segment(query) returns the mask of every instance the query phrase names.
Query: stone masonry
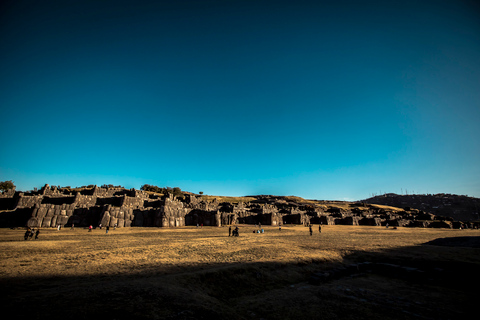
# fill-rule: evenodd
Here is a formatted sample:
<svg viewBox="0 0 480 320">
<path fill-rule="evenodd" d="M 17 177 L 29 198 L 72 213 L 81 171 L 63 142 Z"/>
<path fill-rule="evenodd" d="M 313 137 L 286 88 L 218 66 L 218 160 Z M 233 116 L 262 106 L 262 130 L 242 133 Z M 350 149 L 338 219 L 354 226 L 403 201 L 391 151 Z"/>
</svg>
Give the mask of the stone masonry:
<svg viewBox="0 0 480 320">
<path fill-rule="evenodd" d="M 0 217 L 0 226 L 54 227 L 74 225 L 80 227 L 94 226 L 127 227 L 179 227 L 189 225 L 218 226 L 236 224 L 254 224 L 278 226 L 289 224 L 318 224 L 331 225 L 335 224 L 352 225 L 426 227 L 444 227 L 451 228 L 458 225 L 450 221 L 442 222 L 434 215 L 415 209 L 410 209 L 391 211 L 363 203 L 340 203 L 320 201 L 310 201 L 304 203 L 291 197 L 255 196 L 255 201 L 234 203 L 226 202 L 219 203 L 216 199 L 208 201 L 201 196 L 187 193 L 181 198 L 176 198 L 172 195 L 163 195 L 140 190 L 117 187 L 103 187 L 93 186 L 76 189 L 51 187 L 47 184 L 38 191 L 22 192 L 10 191 L 0 195 L 0 210 L 5 211 Z M 462 227 L 470 227 L 474 225 L 462 223 Z"/>
</svg>

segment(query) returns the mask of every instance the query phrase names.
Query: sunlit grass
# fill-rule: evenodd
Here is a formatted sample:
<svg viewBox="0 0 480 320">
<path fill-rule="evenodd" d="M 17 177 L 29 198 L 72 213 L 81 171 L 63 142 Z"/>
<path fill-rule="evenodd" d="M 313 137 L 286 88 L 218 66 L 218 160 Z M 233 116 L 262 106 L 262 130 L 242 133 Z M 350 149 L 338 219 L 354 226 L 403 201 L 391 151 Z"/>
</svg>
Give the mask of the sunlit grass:
<svg viewBox="0 0 480 320">
<path fill-rule="evenodd" d="M 379 227 L 355 226 L 323 226 L 321 235 L 314 225 L 314 235 L 310 236 L 307 228 L 300 226 L 284 226 L 281 231 L 275 227 L 265 226 L 263 234 L 254 233 L 254 226 L 240 226 L 240 237 L 228 237 L 228 231 L 226 227 L 145 228 L 125 228 L 111 229 L 107 235 L 105 230 L 96 229 L 89 233 L 86 229 L 42 229 L 39 240 L 23 240 L 23 230 L 0 229 L 0 255 L 2 263 L 0 267 L 0 276 L 49 276 L 57 274 L 81 275 L 101 273 L 114 274 L 168 269 L 171 265 L 178 267 L 223 264 L 237 264 L 253 262 L 279 262 L 292 263 L 315 260 L 329 261 L 340 260 L 347 254 L 354 252 L 372 252 L 416 246 L 440 237 L 451 237 L 469 234 L 477 234 L 477 230 L 465 230 L 402 228 L 396 230 Z"/>
</svg>

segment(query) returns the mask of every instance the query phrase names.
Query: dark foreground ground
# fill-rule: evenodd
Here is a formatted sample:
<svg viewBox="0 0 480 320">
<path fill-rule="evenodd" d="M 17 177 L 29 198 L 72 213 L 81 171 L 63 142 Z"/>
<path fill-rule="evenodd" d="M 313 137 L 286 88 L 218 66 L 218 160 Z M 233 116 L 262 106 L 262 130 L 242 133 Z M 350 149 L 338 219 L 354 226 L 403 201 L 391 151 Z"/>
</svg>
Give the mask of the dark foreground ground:
<svg viewBox="0 0 480 320">
<path fill-rule="evenodd" d="M 53 276 L 3 276 L 0 280 L 0 298 L 4 314 L 12 313 L 19 319 L 260 319 L 467 319 L 478 312 L 480 260 L 480 236 L 470 235 L 434 239 L 419 245 L 372 251 L 350 250 L 340 259 L 327 260 L 310 259 L 284 263 L 280 261 L 217 263 L 206 262 L 198 265 L 155 268 L 133 273 L 111 274 L 105 272 L 97 275 L 67 276 L 60 274 Z"/>
</svg>

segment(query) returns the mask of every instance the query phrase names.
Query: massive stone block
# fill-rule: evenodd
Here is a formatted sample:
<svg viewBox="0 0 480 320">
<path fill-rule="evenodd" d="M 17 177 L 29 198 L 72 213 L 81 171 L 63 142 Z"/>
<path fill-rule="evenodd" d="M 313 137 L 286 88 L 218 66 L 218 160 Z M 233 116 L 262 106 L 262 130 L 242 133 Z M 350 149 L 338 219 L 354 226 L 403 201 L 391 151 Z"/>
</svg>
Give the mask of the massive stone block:
<svg viewBox="0 0 480 320">
<path fill-rule="evenodd" d="M 103 215 L 100 221 L 100 223 L 102 226 L 106 226 L 109 225 L 111 217 L 110 212 L 106 211 Z"/>
<path fill-rule="evenodd" d="M 125 220 L 123 219 L 118 218 L 117 223 L 117 227 L 125 227 Z"/>
<path fill-rule="evenodd" d="M 65 215 L 59 215 L 61 216 L 57 216 L 56 223 L 57 226 L 60 225 L 63 227 L 64 226 L 69 222 L 69 217 Z"/>
<path fill-rule="evenodd" d="M 431 222 L 432 221 L 422 221 L 412 220 L 405 226 L 412 227 L 420 227 L 424 228 L 428 227 Z"/>
<path fill-rule="evenodd" d="M 46 207 L 40 207 L 37 212 L 36 217 L 43 219 L 46 215 L 48 210 Z"/>
<path fill-rule="evenodd" d="M 50 217 L 54 216 L 55 212 L 55 209 L 53 208 L 48 208 L 47 212 L 45 216 L 46 217 Z"/>
<path fill-rule="evenodd" d="M 55 215 L 52 217 L 51 218 L 50 226 L 52 227 L 56 227 L 57 225 L 56 220 L 57 222 L 57 216 Z M 47 218 L 48 220 L 48 217 Z"/>
<path fill-rule="evenodd" d="M 118 223 L 118 219 L 115 217 L 111 217 L 108 225 L 111 227 L 112 227 L 116 226 L 114 225 Z"/>
<path fill-rule="evenodd" d="M 27 226 L 30 227 L 34 227 L 34 228 L 43 226 L 42 225 L 42 222 L 43 218 L 31 217 L 27 222 Z"/>
<path fill-rule="evenodd" d="M 334 217 L 330 216 L 323 216 L 321 217 L 320 218 L 320 223 L 324 225 L 333 225 L 335 224 L 335 220 Z"/>
<path fill-rule="evenodd" d="M 237 215 L 233 213 L 225 212 L 221 212 L 219 213 L 220 219 L 220 224 L 219 226 L 223 225 L 227 225 L 236 224 L 237 222 Z M 191 217 L 189 216 L 191 215 L 186 215 L 185 220 L 185 224 L 188 225 L 193 225 L 187 218 Z"/>
<path fill-rule="evenodd" d="M 381 226 L 381 219 L 379 218 L 370 217 L 366 217 L 359 220 L 359 225 L 374 226 Z"/>
<path fill-rule="evenodd" d="M 351 216 L 349 217 L 345 217 L 343 220 L 345 225 L 359 225 L 359 222 L 361 218 L 356 216 Z"/>
<path fill-rule="evenodd" d="M 159 226 L 164 227 L 169 227 L 169 219 L 165 216 L 163 216 L 162 218 L 161 225 Z"/>
<path fill-rule="evenodd" d="M 43 218 L 41 227 L 51 227 L 51 217 L 46 217 L 44 218 Z"/>
</svg>

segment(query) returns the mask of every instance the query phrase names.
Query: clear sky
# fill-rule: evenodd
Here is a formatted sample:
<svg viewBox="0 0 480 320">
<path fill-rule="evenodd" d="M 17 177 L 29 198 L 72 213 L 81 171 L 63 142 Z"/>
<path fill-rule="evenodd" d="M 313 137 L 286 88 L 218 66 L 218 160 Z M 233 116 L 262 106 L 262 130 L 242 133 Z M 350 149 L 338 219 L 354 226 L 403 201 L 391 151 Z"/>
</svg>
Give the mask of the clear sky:
<svg viewBox="0 0 480 320">
<path fill-rule="evenodd" d="M 19 190 L 30 190 L 45 184 L 67 186 L 114 184 L 138 189 L 144 184 L 179 187 L 183 190 L 208 194 L 237 196 L 259 194 L 294 195 L 312 199 L 358 200 L 383 192 L 454 193 L 480 197 L 480 7 L 476 1 L 338 1 L 207 1 L 33 1 L 3 1 L 0 10 L 0 181 L 13 180 Z"/>
</svg>

